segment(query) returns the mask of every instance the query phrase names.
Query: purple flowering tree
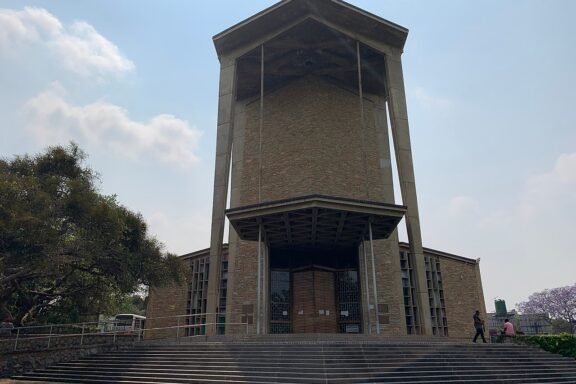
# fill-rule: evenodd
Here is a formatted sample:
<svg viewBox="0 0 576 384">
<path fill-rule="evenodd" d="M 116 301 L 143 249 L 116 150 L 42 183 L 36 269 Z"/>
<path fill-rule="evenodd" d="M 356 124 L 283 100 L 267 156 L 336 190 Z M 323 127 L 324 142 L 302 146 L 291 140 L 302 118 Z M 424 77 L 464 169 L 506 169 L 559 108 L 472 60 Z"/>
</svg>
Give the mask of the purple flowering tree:
<svg viewBox="0 0 576 384">
<path fill-rule="evenodd" d="M 558 319 L 566 321 L 570 324 L 572 334 L 576 329 L 576 283 L 575 285 L 543 290 L 530 295 L 527 301 L 517 305 L 522 313 L 546 313 L 551 319 Z"/>
</svg>

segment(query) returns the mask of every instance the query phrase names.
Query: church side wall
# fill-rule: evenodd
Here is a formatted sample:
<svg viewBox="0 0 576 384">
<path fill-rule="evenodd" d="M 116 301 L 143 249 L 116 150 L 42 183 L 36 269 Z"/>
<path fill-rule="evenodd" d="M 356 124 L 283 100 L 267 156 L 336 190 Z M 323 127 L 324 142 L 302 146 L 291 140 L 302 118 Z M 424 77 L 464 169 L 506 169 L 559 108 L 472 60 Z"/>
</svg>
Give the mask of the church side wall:
<svg viewBox="0 0 576 384">
<path fill-rule="evenodd" d="M 476 309 L 479 310 L 483 319 L 486 321 L 486 314 L 478 264 L 474 264 L 443 257 L 440 257 L 441 270 L 443 279 L 447 319 L 450 338 L 468 338 L 472 339 L 475 333 L 472 317 Z"/>
<path fill-rule="evenodd" d="M 179 284 L 174 283 L 161 287 L 150 287 L 148 302 L 146 310 L 146 329 L 170 327 L 177 326 L 178 322 L 177 316 L 185 315 L 187 310 L 188 288 L 188 282 L 186 281 Z M 172 338 L 176 338 L 176 329 L 163 329 L 161 330 L 153 330 L 144 332 L 144 338 L 149 340 L 153 339 Z M 181 268 L 186 270 L 190 269 L 190 259 L 181 259 Z M 181 325 L 185 325 L 185 318 L 181 318 Z M 184 329 L 180 329 L 180 336 L 185 334 Z M 160 319 L 157 318 L 164 317 Z"/>
</svg>

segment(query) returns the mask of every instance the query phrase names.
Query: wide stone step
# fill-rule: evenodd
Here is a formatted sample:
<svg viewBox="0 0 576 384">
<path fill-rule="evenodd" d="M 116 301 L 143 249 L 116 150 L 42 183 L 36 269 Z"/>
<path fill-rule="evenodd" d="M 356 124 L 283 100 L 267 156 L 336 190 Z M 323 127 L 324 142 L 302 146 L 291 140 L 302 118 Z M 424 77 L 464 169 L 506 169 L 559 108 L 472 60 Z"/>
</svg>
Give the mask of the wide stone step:
<svg viewBox="0 0 576 384">
<path fill-rule="evenodd" d="M 538 352 L 539 350 L 535 348 L 515 348 L 505 349 L 482 347 L 454 349 L 450 348 L 405 348 L 386 348 L 368 347 L 364 348 L 360 347 L 324 348 L 298 348 L 294 347 L 272 348 L 260 347 L 262 348 L 227 348 L 222 347 L 218 348 L 200 349 L 202 348 L 162 348 L 150 349 L 139 348 L 128 351 L 119 351 L 114 353 L 122 354 L 127 352 L 134 353 L 168 353 L 172 352 L 183 353 L 206 352 L 206 353 L 233 352 L 291 352 L 289 351 L 298 352 L 311 353 L 321 351 L 329 353 L 346 351 L 355 352 L 371 352 L 394 353 L 398 352 L 407 353 L 412 353 L 416 352 L 423 353 L 429 353 L 438 351 L 442 351 L 448 353 L 480 353 L 478 352 L 509 353 L 527 352 L 529 351 Z"/>
<path fill-rule="evenodd" d="M 524 350 L 496 350 L 474 351 L 470 350 L 462 351 L 436 350 L 413 350 L 409 351 L 403 350 L 368 350 L 354 349 L 332 350 L 296 350 L 292 349 L 278 350 L 223 350 L 216 351 L 212 350 L 207 351 L 197 350 L 184 350 L 180 351 L 174 350 L 159 350 L 115 352 L 108 355 L 117 357 L 132 356 L 148 356 L 153 355 L 182 356 L 209 355 L 221 355 L 256 354 L 261 355 L 265 354 L 272 355 L 312 355 L 320 353 L 327 355 L 338 355 L 347 354 L 351 355 L 368 354 L 383 356 L 392 356 L 400 354 L 404 356 L 434 354 L 451 355 L 474 356 L 481 354 L 488 354 L 497 356 L 516 355 L 542 355 L 547 353 L 540 350 L 534 350 L 530 349 Z"/>
<path fill-rule="evenodd" d="M 247 374 L 237 375 L 233 374 L 223 375 L 194 374 L 179 378 L 150 376 L 140 374 L 115 376 L 85 373 L 81 375 L 43 372 L 36 375 L 22 378 L 23 379 L 41 379 L 47 382 L 82 382 L 119 383 L 126 382 L 169 383 L 229 382 L 272 383 L 418 383 L 434 383 L 463 382 L 496 383 L 519 382 L 529 383 L 572 382 L 576 379 L 576 375 L 564 376 L 558 373 L 528 373 L 498 375 L 488 374 L 484 372 L 461 374 L 462 373 L 438 374 L 432 374 L 420 376 L 395 374 L 391 375 L 362 376 L 350 375 L 339 377 L 318 375 L 314 377 L 265 375 L 260 376 Z"/>
<path fill-rule="evenodd" d="M 304 340 L 300 341 L 296 340 L 284 341 L 274 341 L 268 342 L 264 341 L 244 342 L 240 341 L 234 342 L 200 342 L 193 339 L 180 338 L 171 342 L 167 342 L 157 343 L 153 341 L 145 341 L 145 344 L 140 344 L 137 348 L 159 347 L 163 348 L 168 347 L 196 347 L 200 345 L 206 348 L 217 346 L 221 346 L 234 347 L 239 346 L 246 347 L 266 345 L 278 347 L 283 346 L 347 346 L 361 345 L 368 346 L 379 346 L 411 348 L 416 347 L 426 348 L 447 347 L 470 347 L 483 346 L 487 347 L 491 346 L 511 348 L 515 347 L 520 348 L 523 347 L 512 343 L 505 344 L 477 343 L 467 342 L 421 343 L 408 342 L 406 343 L 396 342 L 366 341 L 326 341 L 314 340 L 308 341 Z"/>
<path fill-rule="evenodd" d="M 475 353 L 450 353 L 441 351 L 433 352 L 414 352 L 406 353 L 400 352 L 394 353 L 372 352 L 369 351 L 365 352 L 358 351 L 352 352 L 348 351 L 338 352 L 325 352 L 321 351 L 313 352 L 294 352 L 290 351 L 284 352 L 250 352 L 252 353 L 223 351 L 219 353 L 203 353 L 199 351 L 197 352 L 180 353 L 170 352 L 109 354 L 106 358 L 112 358 L 127 359 L 134 358 L 143 359 L 152 357 L 163 358 L 226 357 L 246 356 L 257 357 L 267 356 L 270 357 L 283 357 L 287 358 L 294 357 L 311 357 L 321 355 L 328 358 L 333 357 L 338 358 L 344 356 L 363 356 L 368 355 L 380 358 L 392 358 L 400 356 L 406 358 L 419 358 L 425 356 L 437 356 L 441 357 L 448 356 L 459 356 L 463 358 L 467 358 L 479 356 L 481 354 Z M 481 355 L 489 355 L 495 358 L 518 357 L 545 357 L 551 355 L 539 352 L 519 352 L 517 353 L 486 353 Z"/>
<path fill-rule="evenodd" d="M 450 345 L 436 344 L 432 345 L 414 344 L 408 346 L 404 346 L 392 344 L 376 344 L 372 343 L 366 344 L 357 343 L 325 344 L 321 343 L 317 344 L 305 343 L 306 344 L 292 343 L 282 343 L 277 345 L 269 344 L 258 344 L 254 343 L 248 344 L 226 344 L 218 343 L 216 344 L 209 344 L 202 346 L 195 344 L 154 345 L 142 346 L 135 348 L 135 350 L 203 350 L 240 349 L 244 350 L 251 349 L 260 349 L 264 348 L 271 349 L 309 349 L 313 350 L 320 349 L 341 349 L 345 348 L 354 349 L 374 349 L 403 350 L 438 350 L 438 349 L 459 351 L 462 350 L 476 350 L 480 349 L 503 350 L 521 350 L 527 348 L 510 344 L 464 344 Z"/>
<path fill-rule="evenodd" d="M 493 369 L 497 369 L 501 367 L 510 368 L 510 364 L 506 362 L 493 362 L 486 364 L 475 362 L 452 362 L 448 363 L 428 362 L 419 362 L 421 361 L 407 362 L 404 361 L 400 362 L 380 362 L 368 363 L 364 362 L 344 365 L 345 364 L 328 365 L 320 363 L 298 364 L 298 370 L 322 370 L 328 368 L 335 371 L 344 370 L 342 371 L 359 369 L 364 370 L 392 369 L 408 367 L 412 369 L 418 368 L 439 369 L 446 367 L 462 369 L 477 369 L 480 367 L 489 367 Z M 148 363 L 144 366 L 148 369 L 169 370 L 188 369 L 222 369 L 231 368 L 254 369 L 265 369 L 280 370 L 284 369 L 293 370 L 295 365 L 293 361 L 261 362 L 256 361 L 247 363 L 227 362 L 215 364 L 209 364 L 194 362 L 186 364 L 163 363 L 158 364 L 154 363 Z M 114 370 L 121 370 L 134 367 L 134 363 L 126 362 L 97 364 L 81 362 L 58 363 L 55 367 L 62 367 L 72 369 L 81 369 L 95 367 L 99 369 Z M 542 364 L 530 361 L 528 362 L 520 362 L 513 365 L 513 369 L 527 369 L 540 367 L 563 368 L 576 369 L 575 364 L 570 361 L 561 361 Z"/>
<path fill-rule="evenodd" d="M 538 383 L 542 384 L 547 383 L 551 384 L 570 383 L 576 383 L 576 376 L 571 377 L 543 379 L 539 378 L 511 378 L 494 381 L 492 378 L 471 380 L 459 378 L 453 378 L 440 380 L 412 381 L 401 380 L 395 382 L 406 384 L 442 384 L 446 383 L 459 384 L 519 384 Z M 55 383 L 75 383 L 98 384 L 109 384 L 106 378 L 60 378 L 56 379 L 39 375 L 35 376 L 32 375 L 24 377 L 15 377 L 14 384 L 20 383 L 25 384 L 32 382 Z M 287 381 L 282 382 L 278 381 L 260 381 L 252 379 L 245 380 L 241 379 L 236 380 L 226 379 L 191 379 L 181 383 L 192 384 L 208 383 L 215 384 L 231 383 L 246 384 L 271 384 L 275 383 L 282 384 L 298 384 Z M 122 379 L 113 382 L 119 384 L 154 384 L 158 383 L 157 381 Z M 329 381 L 325 380 L 323 383 L 339 384 L 354 383 L 354 381 Z M 359 381 L 356 383 L 384 383 L 384 381 Z M 393 381 L 386 381 L 389 383 Z"/>
<path fill-rule="evenodd" d="M 268 361 L 283 360 L 306 361 L 315 361 L 319 360 L 328 361 L 355 361 L 360 360 L 383 361 L 396 361 L 403 360 L 410 361 L 417 360 L 456 361 L 460 360 L 467 361 L 478 359 L 496 361 L 507 361 L 512 362 L 522 360 L 565 360 L 564 358 L 552 355 L 548 356 L 544 355 L 496 356 L 491 355 L 487 356 L 473 356 L 443 355 L 425 354 L 427 355 L 404 355 L 400 354 L 392 356 L 364 355 L 342 355 L 324 356 L 321 354 L 313 355 L 280 355 L 276 356 L 270 355 L 256 355 L 252 356 L 242 355 L 213 356 L 128 356 L 124 358 L 110 357 L 101 357 L 83 358 L 82 361 L 98 361 L 102 362 L 125 361 L 141 362 L 156 361 L 166 361 L 181 362 L 197 360 L 202 361 L 227 361 L 239 359 L 243 361 L 252 361 L 257 360 Z"/>
<path fill-rule="evenodd" d="M 521 362 L 548 362 L 561 361 L 566 359 L 552 355 L 548 356 L 508 357 L 481 356 L 461 357 L 452 355 L 442 356 L 428 355 L 416 356 L 405 356 L 399 355 L 385 359 L 377 356 L 351 356 L 345 355 L 337 357 L 332 357 L 319 355 L 307 356 L 271 356 L 263 355 L 261 356 L 208 356 L 184 357 L 152 356 L 145 358 L 132 359 L 132 358 L 120 359 L 131 363 L 172 362 L 178 362 L 182 363 L 195 361 L 207 363 L 214 362 L 236 362 L 240 363 L 257 361 L 272 362 L 281 360 L 290 361 L 297 363 L 312 363 L 317 362 L 334 363 L 338 364 L 360 362 L 373 363 L 385 361 L 390 362 L 401 362 L 417 360 L 423 362 L 506 362 L 510 363 Z M 111 363 L 119 361 L 119 359 L 104 357 L 93 357 L 91 358 L 84 358 L 78 361 L 85 362 L 90 362 Z"/>
<path fill-rule="evenodd" d="M 286 369 L 267 369 L 260 367 L 236 369 L 232 367 L 216 369 L 211 369 L 200 367 L 192 369 L 179 369 L 175 370 L 159 369 L 154 369 L 150 367 L 140 368 L 128 368 L 117 370 L 93 367 L 83 369 L 82 374 L 88 374 L 119 377 L 118 376 L 136 375 L 150 377 L 179 378 L 194 375 L 238 375 L 249 374 L 253 376 L 278 376 L 317 377 L 325 374 L 328 378 L 347 377 L 363 377 L 367 378 L 382 377 L 404 373 L 408 376 L 455 375 L 466 375 L 483 371 L 476 367 L 429 367 L 416 370 L 412 367 L 391 367 L 383 369 L 349 369 L 343 370 L 318 368 L 311 370 L 298 369 L 296 373 L 293 367 Z M 532 377 L 537 374 L 563 375 L 568 374 L 576 375 L 576 368 L 562 367 L 551 368 L 547 367 L 527 367 L 499 367 L 491 369 L 490 373 L 491 377 L 524 374 L 528 374 Z M 68 367 L 53 367 L 40 372 L 66 374 L 76 372 Z"/>
<path fill-rule="evenodd" d="M 203 349 L 201 348 L 179 348 L 175 347 L 169 348 L 139 348 L 129 351 L 124 351 L 114 352 L 119 354 L 128 352 L 133 353 L 168 353 L 172 352 L 183 353 L 206 352 L 207 353 L 217 353 L 225 351 L 242 352 L 254 351 L 279 352 L 289 351 L 300 352 L 313 352 L 317 351 L 330 352 L 354 351 L 363 352 L 386 352 L 390 353 L 401 352 L 405 353 L 442 351 L 448 353 L 474 353 L 483 352 L 506 353 L 510 352 L 513 353 L 529 351 L 540 351 L 535 348 L 531 349 L 525 348 L 503 348 L 487 347 L 455 348 L 394 348 L 372 347 L 338 347 L 334 348 L 322 347 L 309 348 L 289 347 L 269 347 L 263 346 L 259 348 L 247 347 L 243 347 L 228 348 L 224 347 Z"/>
<path fill-rule="evenodd" d="M 476 348 L 453 350 L 455 349 L 408 349 L 396 348 L 392 349 L 382 348 L 297 348 L 268 348 L 264 346 L 260 348 L 245 348 L 193 349 L 182 348 L 162 349 L 146 349 L 140 348 L 124 351 L 111 352 L 110 355 L 121 356 L 129 354 L 134 355 L 163 354 L 196 354 L 200 353 L 207 354 L 236 353 L 269 353 L 273 354 L 286 353 L 301 353 L 305 354 L 322 353 L 331 354 L 354 353 L 370 353 L 393 354 L 399 353 L 406 354 L 419 354 L 440 353 L 463 354 L 516 354 L 520 353 L 525 354 L 539 354 L 546 353 L 541 350 L 533 348 L 515 348 L 511 349 L 485 348 L 480 347 Z"/>
<path fill-rule="evenodd" d="M 58 364 L 41 371 L 20 376 L 20 380 L 70 383 L 259 383 L 466 383 L 576 383 L 576 362 L 572 359 L 564 358 L 535 349 L 511 345 L 485 345 L 436 343 L 403 345 L 399 344 L 380 343 L 249 343 L 245 345 L 238 343 L 198 343 L 194 345 L 142 346 L 130 350 L 85 357 L 76 361 Z"/>
<path fill-rule="evenodd" d="M 392 354 L 370 353 L 340 353 L 342 354 L 330 353 L 327 354 L 320 351 L 317 353 L 238 353 L 204 354 L 200 353 L 192 354 L 133 354 L 119 355 L 97 356 L 86 357 L 85 360 L 92 360 L 103 359 L 112 360 L 116 359 L 127 360 L 131 359 L 136 360 L 159 359 L 169 360 L 176 359 L 228 359 L 241 357 L 243 358 L 258 359 L 262 358 L 269 359 L 290 359 L 292 358 L 301 360 L 306 359 L 322 358 L 326 359 L 359 358 L 370 357 L 373 359 L 418 359 L 430 357 L 443 358 L 452 358 L 457 357 L 463 359 L 471 359 L 479 357 L 498 359 L 516 359 L 520 358 L 549 359 L 556 358 L 563 359 L 563 357 L 550 354 L 535 353 L 501 354 L 462 354 L 440 353 L 413 353 L 409 354 L 401 353 Z"/>
</svg>

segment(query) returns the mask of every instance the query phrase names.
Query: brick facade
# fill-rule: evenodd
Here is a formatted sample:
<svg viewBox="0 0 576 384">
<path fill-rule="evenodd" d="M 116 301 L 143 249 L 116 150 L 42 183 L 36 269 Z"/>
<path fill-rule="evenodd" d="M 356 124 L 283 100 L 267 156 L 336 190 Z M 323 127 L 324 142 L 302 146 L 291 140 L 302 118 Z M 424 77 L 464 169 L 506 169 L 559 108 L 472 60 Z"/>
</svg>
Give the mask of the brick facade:
<svg viewBox="0 0 576 384">
<path fill-rule="evenodd" d="M 485 320 L 486 313 L 478 263 L 474 260 L 425 248 L 425 256 L 439 259 L 449 338 L 465 339 L 473 337 L 472 313 L 478 308 Z M 337 332 L 337 325 L 334 297 L 334 276 L 332 272 L 307 270 L 293 273 L 293 302 L 298 302 L 299 306 L 293 305 L 292 310 L 294 332 L 324 333 Z M 400 255 L 382 251 L 382 242 L 375 242 L 381 334 L 387 336 L 402 336 L 407 334 L 399 262 L 398 269 L 390 266 L 398 260 Z M 147 310 L 147 328 L 172 327 L 178 325 L 175 316 L 188 315 L 186 300 L 190 293 L 190 288 L 195 282 L 193 278 L 189 283 L 158 288 L 151 287 Z M 368 333 L 368 321 L 365 317 L 371 311 L 371 332 L 375 333 L 374 312 L 366 309 L 366 286 L 362 250 L 359 254 L 359 273 L 362 296 L 361 303 L 364 321 L 363 329 Z M 247 276 L 235 276 L 240 284 L 238 290 L 228 290 L 228 296 L 236 299 L 245 297 L 242 291 L 250 287 L 255 290 L 256 275 L 253 273 Z M 238 313 L 236 322 L 249 322 L 249 331 L 253 332 L 255 307 L 251 304 L 243 304 Z M 146 331 L 145 339 L 172 338 L 176 337 L 175 329 Z M 184 256 L 182 263 L 182 268 L 189 268 L 195 259 L 208 257 L 208 249 Z M 245 334 L 246 326 L 231 326 L 228 331 L 233 334 Z M 407 243 L 401 243 L 394 248 L 409 252 Z M 368 280 L 371 285 L 371 265 L 368 250 Z M 370 304 L 374 306 L 373 293 L 370 286 L 369 292 Z M 254 303 L 248 297 L 242 303 Z M 228 273 L 229 280 L 237 273 Z M 164 319 L 153 319 L 165 316 L 172 317 Z M 180 336 L 185 336 L 185 331 L 181 330 Z M 185 325 L 185 320 L 181 318 L 181 325 Z M 315 298 L 309 294 L 316 291 Z M 320 315 L 319 310 L 324 310 L 324 314 Z M 326 310 L 331 311 L 327 316 Z"/>
<path fill-rule="evenodd" d="M 265 110 L 262 145 L 262 201 L 270 201 L 315 193 L 385 202 L 394 202 L 389 147 L 384 111 L 377 106 L 377 98 L 371 96 L 375 102 L 366 99 L 364 107 L 367 112 L 365 137 L 366 169 L 361 155 L 363 148 L 359 127 L 358 94 L 314 76 L 296 81 L 265 96 Z M 375 303 L 380 307 L 380 330 L 382 335 L 399 336 L 407 333 L 401 283 L 398 239 L 395 231 L 389 239 L 374 241 L 378 303 L 374 302 L 369 242 L 366 243 L 367 268 L 365 272 L 363 252 L 359 250 L 359 273 L 362 296 L 363 330 L 375 333 Z M 245 102 L 237 108 L 235 142 L 233 161 L 231 207 L 258 203 L 258 168 L 259 102 Z M 446 309 L 450 337 L 465 337 L 469 334 L 471 313 L 477 308 L 485 313 L 477 265 L 472 261 L 465 262 L 440 256 L 446 296 Z M 226 322 L 237 323 L 254 319 L 256 314 L 257 270 L 257 243 L 238 240 L 237 234 L 231 229 L 230 234 L 228 288 Z M 183 286 L 151 290 L 151 296 L 166 298 L 150 302 L 151 314 L 186 314 L 186 301 L 177 298 L 187 296 Z M 311 331 L 313 327 L 305 322 L 299 322 L 297 311 L 294 315 L 294 332 Z M 295 292 L 306 292 L 307 282 L 295 277 Z M 315 332 L 327 331 L 332 326 L 322 321 Z M 366 272 L 368 276 L 370 309 L 366 301 Z M 252 320 L 248 331 L 254 334 L 256 325 Z M 262 251 L 268 265 L 268 256 L 264 244 Z M 268 279 L 262 291 L 267 295 Z M 245 333 L 245 327 L 239 327 L 236 332 Z M 269 319 L 267 303 L 263 311 Z M 366 174 L 370 183 L 366 190 Z M 227 332 L 236 333 L 232 326 Z"/>
</svg>

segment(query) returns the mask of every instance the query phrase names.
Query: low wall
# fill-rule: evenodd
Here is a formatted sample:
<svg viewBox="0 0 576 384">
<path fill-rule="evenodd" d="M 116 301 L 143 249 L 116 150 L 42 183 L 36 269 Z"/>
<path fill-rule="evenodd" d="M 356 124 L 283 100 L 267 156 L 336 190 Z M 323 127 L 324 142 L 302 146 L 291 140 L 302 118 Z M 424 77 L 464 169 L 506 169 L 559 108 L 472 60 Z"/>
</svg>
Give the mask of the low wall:
<svg viewBox="0 0 576 384">
<path fill-rule="evenodd" d="M 23 339 L 18 341 L 18 349 L 13 352 L 14 339 L 1 339 L 0 344 L 3 348 L 0 351 L 0 377 L 8 377 L 44 368 L 51 365 L 77 359 L 87 355 L 110 352 L 130 348 L 134 346 L 135 337 L 131 336 L 118 336 L 114 345 L 111 340 L 107 340 L 108 336 L 92 335 L 84 336 L 82 346 L 79 339 L 75 340 L 71 338 L 54 338 L 51 341 L 51 348 L 47 349 L 47 342 L 43 339 Z"/>
</svg>

